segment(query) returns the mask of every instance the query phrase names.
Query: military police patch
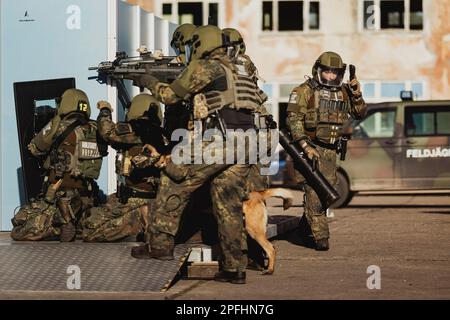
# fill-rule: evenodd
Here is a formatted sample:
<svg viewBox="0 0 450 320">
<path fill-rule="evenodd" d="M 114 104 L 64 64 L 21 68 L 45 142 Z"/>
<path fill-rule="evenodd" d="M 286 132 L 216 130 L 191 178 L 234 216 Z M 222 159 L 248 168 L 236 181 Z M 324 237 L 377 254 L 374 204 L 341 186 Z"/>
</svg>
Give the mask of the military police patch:
<svg viewBox="0 0 450 320">
<path fill-rule="evenodd" d="M 94 159 L 101 158 L 100 152 L 99 152 L 97 143 L 94 142 L 82 141 L 79 150 L 79 158 L 82 159 Z"/>
<path fill-rule="evenodd" d="M 290 96 L 289 101 L 289 103 L 296 103 L 297 101 L 297 99 L 298 95 L 296 91 L 293 91 Z"/>
</svg>

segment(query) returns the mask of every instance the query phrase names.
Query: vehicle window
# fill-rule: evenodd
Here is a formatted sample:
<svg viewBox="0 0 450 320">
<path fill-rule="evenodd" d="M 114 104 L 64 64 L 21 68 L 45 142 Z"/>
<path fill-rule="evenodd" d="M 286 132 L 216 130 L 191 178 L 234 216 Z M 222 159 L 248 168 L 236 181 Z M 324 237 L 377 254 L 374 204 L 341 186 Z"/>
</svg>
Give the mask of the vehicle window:
<svg viewBox="0 0 450 320">
<path fill-rule="evenodd" d="M 406 130 L 408 136 L 417 135 L 434 135 L 434 112 L 413 112 L 410 117 L 406 124 Z"/>
<path fill-rule="evenodd" d="M 353 138 L 367 139 L 368 138 L 390 138 L 394 136 L 395 126 L 395 117 L 396 113 L 395 110 L 379 110 L 371 114 L 365 119 L 358 124 L 354 129 L 353 134 Z"/>
<path fill-rule="evenodd" d="M 422 136 L 445 135 L 450 135 L 450 109 L 447 107 L 411 107 L 406 109 L 405 114 L 405 130 L 406 136 Z"/>
<path fill-rule="evenodd" d="M 450 134 L 450 110 L 448 111 L 437 112 L 437 134 L 448 135 Z"/>
</svg>

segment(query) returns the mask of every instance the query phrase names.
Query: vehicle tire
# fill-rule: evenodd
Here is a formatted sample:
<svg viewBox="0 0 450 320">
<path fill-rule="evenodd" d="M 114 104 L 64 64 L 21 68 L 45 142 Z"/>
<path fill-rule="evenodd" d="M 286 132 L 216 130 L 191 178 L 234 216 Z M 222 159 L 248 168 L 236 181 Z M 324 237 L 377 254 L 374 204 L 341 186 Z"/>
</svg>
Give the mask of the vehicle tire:
<svg viewBox="0 0 450 320">
<path fill-rule="evenodd" d="M 352 192 L 351 191 L 349 187 L 349 183 L 345 175 L 345 174 L 340 171 L 337 171 L 336 176 L 337 174 L 337 185 L 336 189 L 340 197 L 339 198 L 336 202 L 331 205 L 331 208 L 341 208 L 347 206 L 348 203 L 352 200 L 354 193 Z"/>
</svg>

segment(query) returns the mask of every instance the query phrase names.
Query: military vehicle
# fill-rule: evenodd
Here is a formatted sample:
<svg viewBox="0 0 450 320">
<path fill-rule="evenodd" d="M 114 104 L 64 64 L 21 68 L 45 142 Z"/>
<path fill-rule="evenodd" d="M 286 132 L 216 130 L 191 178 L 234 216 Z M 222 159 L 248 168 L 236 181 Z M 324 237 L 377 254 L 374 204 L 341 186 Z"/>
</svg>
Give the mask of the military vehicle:
<svg viewBox="0 0 450 320">
<path fill-rule="evenodd" d="M 417 194 L 426 193 L 450 193 L 450 100 L 436 101 L 413 101 L 411 92 L 401 92 L 402 102 L 391 102 L 368 105 L 368 111 L 366 117 L 361 120 L 355 120 L 348 124 L 352 132 L 351 139 L 348 143 L 347 157 L 345 161 L 338 161 L 339 168 L 337 174 L 339 184 L 337 188 L 340 198 L 332 207 L 345 207 L 356 193 L 374 194 L 411 193 Z"/>
</svg>

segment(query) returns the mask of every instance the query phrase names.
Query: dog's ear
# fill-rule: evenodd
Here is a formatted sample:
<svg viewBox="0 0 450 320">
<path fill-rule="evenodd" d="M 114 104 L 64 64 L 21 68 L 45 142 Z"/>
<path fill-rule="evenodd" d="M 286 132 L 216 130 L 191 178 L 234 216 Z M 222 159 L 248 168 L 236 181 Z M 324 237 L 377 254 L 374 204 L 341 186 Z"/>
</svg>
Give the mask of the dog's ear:
<svg viewBox="0 0 450 320">
<path fill-rule="evenodd" d="M 291 198 L 283 198 L 283 209 L 285 210 L 289 209 L 292 205 L 293 203 L 293 199 Z"/>
</svg>

